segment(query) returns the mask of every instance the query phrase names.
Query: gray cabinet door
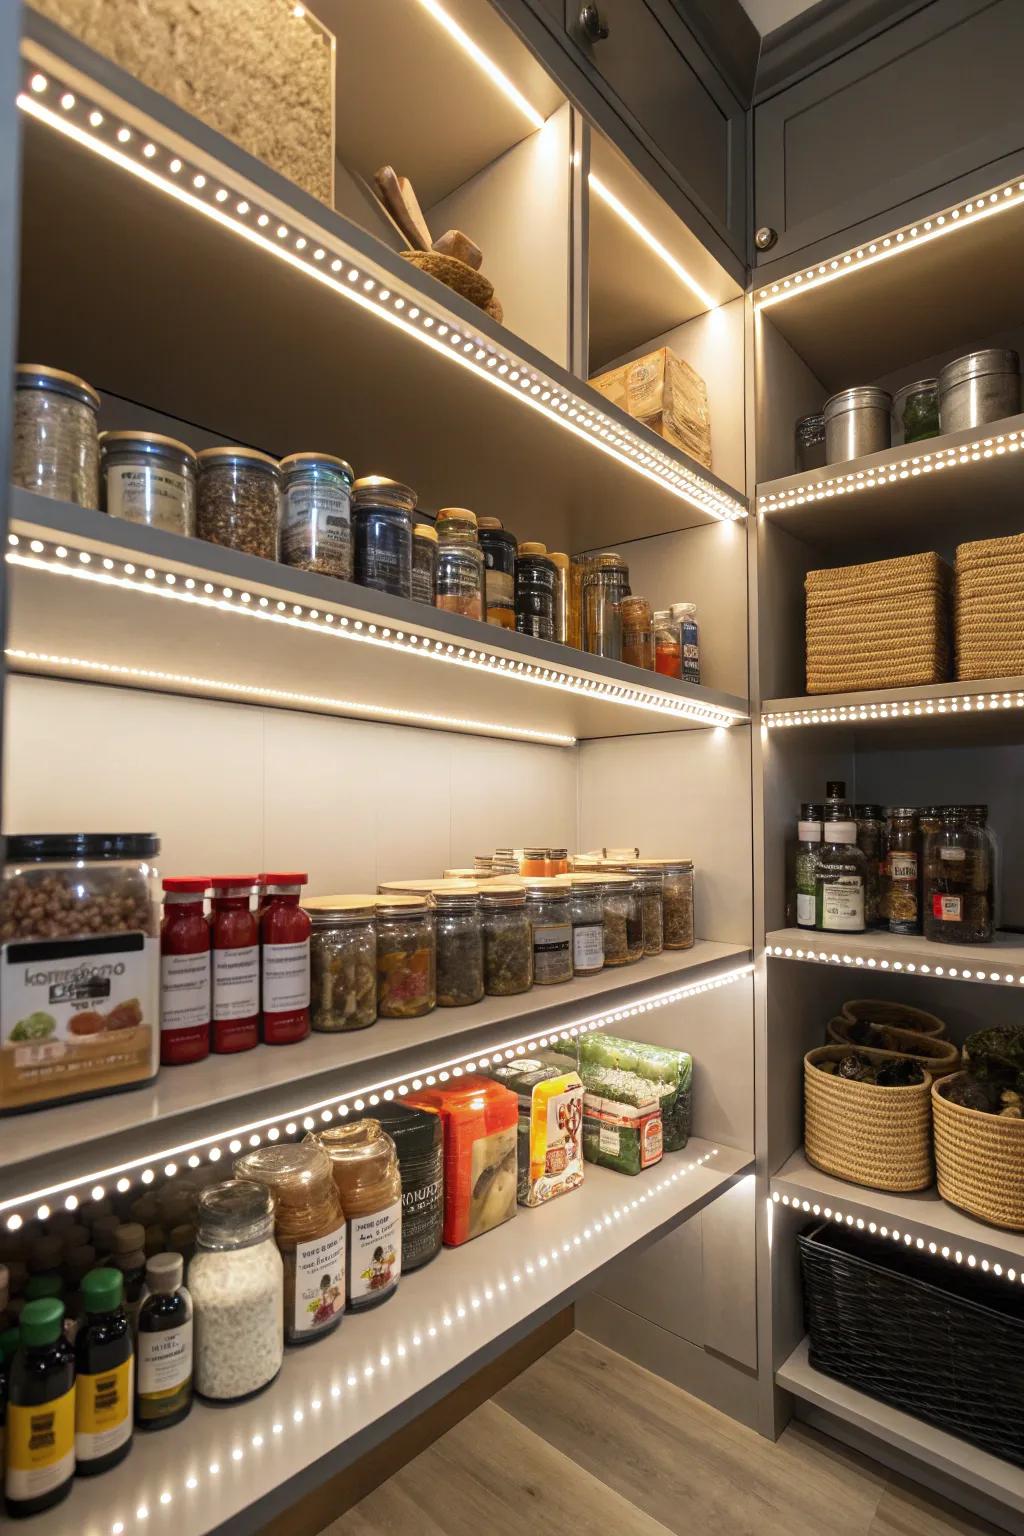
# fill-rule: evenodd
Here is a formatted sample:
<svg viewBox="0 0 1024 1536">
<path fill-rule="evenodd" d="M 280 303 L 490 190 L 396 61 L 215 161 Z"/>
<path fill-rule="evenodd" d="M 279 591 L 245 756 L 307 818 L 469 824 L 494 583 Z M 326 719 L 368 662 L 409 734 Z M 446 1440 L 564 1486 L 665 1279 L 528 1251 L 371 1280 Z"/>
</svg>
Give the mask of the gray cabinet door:
<svg viewBox="0 0 1024 1536">
<path fill-rule="evenodd" d="M 923 198 L 929 210 L 955 200 L 960 191 L 942 195 L 959 177 L 972 176 L 974 191 L 984 188 L 986 167 L 994 183 L 1008 172 L 997 162 L 1024 149 L 1024 7 L 1019 0 L 934 0 L 929 6 L 755 108 L 755 229 L 767 225 L 778 233 L 777 245 L 757 258 L 759 266 L 793 259 L 822 239 L 835 249 L 864 237 L 864 223 L 885 229 L 920 216 Z"/>
</svg>

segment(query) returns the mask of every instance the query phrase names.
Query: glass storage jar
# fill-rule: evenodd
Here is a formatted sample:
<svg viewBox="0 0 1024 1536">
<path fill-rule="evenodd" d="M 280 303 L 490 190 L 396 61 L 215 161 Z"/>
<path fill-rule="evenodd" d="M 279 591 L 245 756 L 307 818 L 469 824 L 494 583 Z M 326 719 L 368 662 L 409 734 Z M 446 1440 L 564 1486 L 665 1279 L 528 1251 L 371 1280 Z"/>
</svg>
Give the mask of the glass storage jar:
<svg viewBox="0 0 1024 1536">
<path fill-rule="evenodd" d="M 627 866 L 624 872 L 633 876 L 640 883 L 643 929 L 643 952 L 646 957 L 661 954 L 664 947 L 664 890 L 665 878 L 662 866 L 655 861 L 640 860 Z"/>
<path fill-rule="evenodd" d="M 916 381 L 903 387 L 893 396 L 892 419 L 892 443 L 894 447 L 940 435 L 937 377 Z"/>
<path fill-rule="evenodd" d="M 232 1179 L 200 1190 L 196 1200 L 196 1249 L 188 1267 L 187 1286 L 194 1306 L 193 1370 L 195 1391 L 214 1400 L 236 1400 L 260 1390 L 276 1377 L 283 1359 L 283 1261 L 274 1240 L 274 1197 L 264 1184 Z"/>
<path fill-rule="evenodd" d="M 629 595 L 629 569 L 618 553 L 606 552 L 594 556 L 584 575 L 582 593 L 584 649 L 589 653 L 616 660 L 622 660 L 622 600 Z"/>
<path fill-rule="evenodd" d="M 536 985 L 548 985 L 572 980 L 573 970 L 570 888 L 561 878 L 538 878 L 525 881 L 526 908 L 532 926 L 534 981 Z"/>
<path fill-rule="evenodd" d="M 979 865 L 978 874 L 987 878 L 986 892 L 993 931 L 998 926 L 999 914 L 996 903 L 996 891 L 998 887 L 999 861 L 999 851 L 994 834 L 988 823 L 988 805 L 965 805 L 968 821 L 983 831 L 988 858 Z"/>
<path fill-rule="evenodd" d="M 364 1028 L 374 1023 L 377 1017 L 377 972 L 376 897 L 369 895 L 337 895 L 308 899 L 303 903 L 312 923 L 310 946 L 311 978 L 310 998 L 311 1026 L 314 1032 L 339 1032 Z"/>
<path fill-rule="evenodd" d="M 402 1271 L 402 1186 L 395 1144 L 376 1119 L 364 1119 L 312 1133 L 306 1140 L 319 1144 L 328 1154 L 345 1218 L 346 1246 L 345 1276 L 347 1305 L 351 1311 L 363 1311 L 388 1299 L 396 1291 Z"/>
<path fill-rule="evenodd" d="M 436 945 L 434 915 L 425 898 L 417 896 L 390 894 L 376 899 L 378 1011 L 380 1018 L 408 1018 L 428 1014 L 436 1005 Z"/>
<path fill-rule="evenodd" d="M 891 934 L 917 934 L 921 932 L 921 896 L 922 884 L 921 833 L 917 811 L 911 807 L 894 807 L 887 812 L 884 841 L 884 874 L 882 884 L 881 917 Z"/>
<path fill-rule="evenodd" d="M 867 868 L 867 880 L 865 894 L 865 924 L 867 928 L 877 927 L 881 919 L 880 914 L 883 881 L 885 824 L 883 807 L 877 804 L 859 804 L 854 807 L 857 829 L 857 844 L 865 857 Z"/>
<path fill-rule="evenodd" d="M 577 649 L 583 649 L 583 587 L 586 574 L 590 567 L 593 557 L 589 554 L 574 554 L 571 558 L 569 573 L 568 621 L 567 643 Z"/>
<path fill-rule="evenodd" d="M 129 431 L 108 431 L 99 435 L 103 508 L 110 516 L 191 536 L 195 534 L 197 458 L 192 450 L 180 441 L 156 433 Z"/>
<path fill-rule="evenodd" d="M 412 565 L 412 582 L 411 595 L 414 600 L 435 606 L 437 592 L 438 542 L 438 531 L 432 523 L 419 522 L 413 528 Z"/>
<path fill-rule="evenodd" d="M 682 678 L 682 656 L 680 626 L 673 618 L 669 610 L 659 610 L 654 613 L 653 620 L 655 647 L 655 669 L 659 674 L 677 679 Z"/>
<path fill-rule="evenodd" d="M 354 542 L 354 575 L 356 582 L 369 588 L 406 598 L 412 596 L 412 514 L 416 506 L 416 494 L 410 487 L 381 476 L 369 476 L 356 480 L 352 492 L 352 507 Z"/>
<path fill-rule="evenodd" d="M 206 541 L 271 560 L 277 560 L 280 516 L 280 477 L 277 461 L 256 450 L 223 446 L 202 450 L 198 455 L 196 534 Z"/>
<path fill-rule="evenodd" d="M 516 630 L 515 598 L 515 569 L 517 550 L 517 541 L 515 535 L 505 530 L 500 520 L 493 517 L 479 517 L 478 522 L 478 538 L 484 556 L 485 572 L 485 614 L 487 622 L 501 628 Z"/>
<path fill-rule="evenodd" d="M 485 993 L 492 996 L 518 995 L 529 990 L 533 982 L 533 950 L 532 927 L 526 908 L 524 887 L 495 880 L 482 889 L 480 899 L 483 942 Z"/>
<path fill-rule="evenodd" d="M 655 645 L 653 611 L 650 603 L 643 597 L 630 595 L 622 600 L 621 607 L 622 631 L 622 659 L 625 663 L 649 670 L 655 670 Z"/>
<path fill-rule="evenodd" d="M 99 508 L 99 454 L 97 424 L 100 397 L 84 380 L 65 372 L 43 366 L 21 364 L 16 366 L 11 474 L 13 484 L 42 495 L 92 509 Z"/>
<path fill-rule="evenodd" d="M 825 467 L 826 462 L 826 440 L 824 415 L 819 412 L 798 419 L 795 425 L 795 447 L 796 469 L 799 472 Z"/>
<path fill-rule="evenodd" d="M 600 875 L 581 872 L 569 876 L 573 955 L 573 973 L 577 976 L 595 974 L 604 968 L 604 909 L 602 880 Z"/>
<path fill-rule="evenodd" d="M 484 556 L 478 541 L 476 516 L 471 510 L 460 508 L 446 508 L 439 511 L 437 520 L 438 552 L 436 607 L 440 610 L 483 621 L 484 616 Z"/>
<path fill-rule="evenodd" d="M 477 887 L 464 890 L 438 890 L 434 892 L 436 941 L 437 1004 L 443 1007 L 465 1006 L 480 1001 L 484 994 L 484 957 L 479 893 Z"/>
<path fill-rule="evenodd" d="M 925 835 L 924 858 L 923 930 L 926 939 L 939 942 L 971 944 L 991 942 L 993 937 L 991 894 L 991 849 L 985 827 L 979 824 L 972 807 L 955 805 L 943 807 L 939 831 L 930 831 Z"/>
<path fill-rule="evenodd" d="M 348 581 L 352 580 L 351 491 L 354 480 L 353 470 L 346 461 L 328 454 L 303 452 L 290 455 L 280 461 L 282 480 L 281 539 L 281 561 L 290 567 L 333 576 Z"/>
<path fill-rule="evenodd" d="M 604 871 L 603 875 L 602 892 L 604 919 L 604 962 L 607 967 L 635 963 L 643 958 L 644 949 L 642 896 L 639 882 L 631 876 Z"/>
<path fill-rule="evenodd" d="M 517 632 L 552 641 L 555 635 L 555 621 L 557 572 L 542 543 L 526 542 L 519 545 L 515 565 L 515 611 Z"/>
<path fill-rule="evenodd" d="M 553 640 L 563 644 L 567 643 L 569 628 L 569 598 L 570 560 L 568 554 L 560 552 L 549 552 L 548 557 L 555 568 L 556 576 Z"/>
</svg>

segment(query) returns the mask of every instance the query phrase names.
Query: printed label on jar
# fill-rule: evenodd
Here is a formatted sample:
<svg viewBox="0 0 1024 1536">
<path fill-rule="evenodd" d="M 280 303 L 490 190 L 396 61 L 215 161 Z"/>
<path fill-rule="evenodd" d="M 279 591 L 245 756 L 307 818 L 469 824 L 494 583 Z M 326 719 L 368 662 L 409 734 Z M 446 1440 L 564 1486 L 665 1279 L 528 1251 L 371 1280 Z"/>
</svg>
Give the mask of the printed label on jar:
<svg viewBox="0 0 1024 1536">
<path fill-rule="evenodd" d="M 38 1406 L 11 1404 L 7 1407 L 5 1493 L 10 1500 L 23 1501 L 38 1498 L 60 1487 L 73 1475 L 75 1462 L 75 1391 L 73 1387 L 60 1397 Z"/>
<path fill-rule="evenodd" d="M 966 850 L 962 848 L 950 847 L 942 847 L 939 851 L 941 860 L 949 862 L 963 862 L 966 858 Z"/>
<path fill-rule="evenodd" d="M 914 852 L 908 853 L 889 853 L 889 875 L 892 880 L 899 881 L 913 882 L 917 880 L 918 866 L 918 855 Z"/>
<path fill-rule="evenodd" d="M 935 919 L 941 921 L 950 921 L 959 922 L 963 920 L 963 899 L 959 896 L 934 893 L 932 900 L 932 912 Z"/>
<path fill-rule="evenodd" d="M 569 923 L 538 926 L 534 924 L 533 933 L 534 963 L 535 981 L 539 983 L 562 979 L 571 973 L 571 955 L 572 929 Z"/>
<path fill-rule="evenodd" d="M 468 597 L 481 594 L 483 575 L 481 563 L 471 552 L 446 548 L 441 551 L 439 558 L 437 584 L 439 598 L 446 595 Z"/>
<path fill-rule="evenodd" d="M 106 511 L 112 516 L 184 533 L 190 532 L 188 511 L 192 502 L 191 488 L 184 477 L 167 468 L 154 464 L 141 467 L 108 464 L 105 470 Z"/>
<path fill-rule="evenodd" d="M 797 925 L 802 927 L 815 928 L 815 903 L 813 894 L 805 893 L 797 893 Z"/>
<path fill-rule="evenodd" d="M 345 1227 L 340 1228 L 320 1238 L 298 1243 L 295 1249 L 295 1299 L 293 1328 L 295 1333 L 310 1333 L 325 1327 L 345 1308 Z"/>
<path fill-rule="evenodd" d="M 133 1357 L 110 1370 L 94 1374 L 77 1373 L 75 1384 L 75 1455 L 79 1462 L 99 1459 L 120 1448 L 131 1437 L 133 1420 Z"/>
<path fill-rule="evenodd" d="M 263 945 L 262 986 L 263 1012 L 276 1013 L 303 1009 L 310 1004 L 310 942 L 308 938 L 298 943 Z"/>
<path fill-rule="evenodd" d="M 292 564 L 313 559 L 347 571 L 350 561 L 351 536 L 350 521 L 350 500 L 347 493 L 324 484 L 301 483 L 289 487 L 284 499 L 281 540 L 281 557 L 284 563 Z"/>
<path fill-rule="evenodd" d="M 828 931 L 862 931 L 865 925 L 864 918 L 865 899 L 864 882 L 858 875 L 839 876 L 822 884 L 822 929 Z"/>
<path fill-rule="evenodd" d="M 208 950 L 202 953 L 185 955 L 163 955 L 161 959 L 161 1030 L 166 1031 L 206 1025 L 211 1021 L 211 958 Z"/>
<path fill-rule="evenodd" d="M 182 1326 L 159 1332 L 140 1332 L 138 1336 L 138 1391 L 140 1398 L 157 1399 L 175 1395 L 192 1376 L 193 1325 L 190 1321 Z"/>
<path fill-rule="evenodd" d="M 660 1110 L 643 1122 L 641 1129 L 640 1158 L 641 1168 L 645 1168 L 659 1161 L 663 1154 L 663 1123 Z"/>
<path fill-rule="evenodd" d="M 601 1125 L 598 1136 L 599 1151 L 617 1157 L 620 1152 L 620 1132 L 618 1128 Z"/>
<path fill-rule="evenodd" d="M 401 1235 L 403 1267 L 409 1268 L 432 1256 L 440 1246 L 443 1215 L 443 1175 L 439 1168 L 436 1177 L 409 1189 L 403 1189 Z"/>
<path fill-rule="evenodd" d="M 259 991 L 260 973 L 258 944 L 234 949 L 216 949 L 213 955 L 213 1020 L 220 1022 L 251 1018 L 259 1012 Z"/>
<path fill-rule="evenodd" d="M 354 1216 L 346 1223 L 346 1254 L 347 1284 L 349 1305 L 355 1308 L 388 1293 L 397 1285 L 401 1272 L 401 1200 L 372 1215 Z"/>
<path fill-rule="evenodd" d="M 572 929 L 573 945 L 573 964 L 575 972 L 583 972 L 602 969 L 604 962 L 603 923 L 573 925 Z"/>
</svg>

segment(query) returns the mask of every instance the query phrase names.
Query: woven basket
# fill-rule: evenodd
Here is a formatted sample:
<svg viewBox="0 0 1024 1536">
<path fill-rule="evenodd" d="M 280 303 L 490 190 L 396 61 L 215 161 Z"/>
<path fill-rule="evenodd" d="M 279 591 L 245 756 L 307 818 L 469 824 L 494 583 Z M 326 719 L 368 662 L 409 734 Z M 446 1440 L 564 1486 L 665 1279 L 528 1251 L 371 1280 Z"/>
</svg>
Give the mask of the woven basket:
<svg viewBox="0 0 1024 1536">
<path fill-rule="evenodd" d="M 818 1070 L 816 1062 L 841 1058 L 850 1048 L 833 1045 L 814 1049 L 804 1057 L 805 1149 L 808 1160 L 821 1170 L 865 1187 L 906 1193 L 928 1187 L 933 1179 L 931 1147 L 930 1108 L 931 1074 L 925 1069 L 923 1084 L 906 1087 L 885 1087 L 843 1079 Z M 861 1053 L 873 1061 L 884 1062 L 893 1058 L 887 1053 L 864 1049 Z"/>
<path fill-rule="evenodd" d="M 881 999 L 851 999 L 842 1004 L 841 1015 L 850 1019 L 867 1019 L 874 1023 L 890 1025 L 935 1037 L 942 1037 L 946 1031 L 946 1024 L 934 1015 L 907 1004 Z"/>
<path fill-rule="evenodd" d="M 1002 538 L 982 540 L 960 545 L 956 552 L 956 581 L 954 607 L 954 626 L 957 678 L 964 680 L 1016 675 L 1024 670 L 1024 534 Z"/>
<path fill-rule="evenodd" d="M 892 1025 L 885 1025 L 893 1042 L 892 1048 L 873 1046 L 865 1048 L 850 1040 L 849 1031 L 857 1021 L 840 1015 L 830 1020 L 827 1029 L 828 1041 L 858 1050 L 869 1049 L 880 1054 L 907 1058 L 916 1062 L 930 1072 L 936 1078 L 956 1072 L 960 1066 L 960 1051 L 953 1043 Z"/>
<path fill-rule="evenodd" d="M 858 565 L 813 571 L 806 575 L 806 664 L 807 692 L 813 694 L 922 684 L 946 680 L 950 675 L 949 600 L 951 572 L 937 554 L 932 552 Z"/>
<path fill-rule="evenodd" d="M 966 1108 L 950 1102 L 940 1091 L 958 1080 L 959 1075 L 933 1087 L 932 1101 L 937 1179 L 940 1196 L 951 1204 L 995 1226 L 1017 1231 L 1024 1231 L 1024 1120 L 1012 1119 Z"/>
</svg>

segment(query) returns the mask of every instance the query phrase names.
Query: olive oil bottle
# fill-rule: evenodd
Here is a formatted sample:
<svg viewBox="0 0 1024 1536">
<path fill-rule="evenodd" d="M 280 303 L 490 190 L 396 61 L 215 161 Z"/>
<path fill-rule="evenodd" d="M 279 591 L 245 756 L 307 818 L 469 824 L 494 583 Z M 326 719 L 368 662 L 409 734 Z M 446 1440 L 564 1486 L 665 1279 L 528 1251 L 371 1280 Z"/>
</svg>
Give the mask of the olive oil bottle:
<svg viewBox="0 0 1024 1536">
<path fill-rule="evenodd" d="M 75 1433 L 76 1471 L 81 1477 L 104 1472 L 121 1461 L 130 1451 L 133 1426 L 133 1349 L 130 1325 L 123 1304 L 124 1281 L 120 1269 L 101 1268 L 90 1271 L 83 1279 L 81 1290 L 84 1315 L 75 1338 L 76 1386 Z"/>
<path fill-rule="evenodd" d="M 5 1500 L 7 1513 L 13 1517 L 34 1515 L 59 1504 L 69 1493 L 75 1472 L 75 1373 L 73 1352 L 63 1336 L 64 1309 L 60 1301 L 52 1297 L 26 1303 L 20 1317 L 20 1342 L 10 1364 L 6 1432 Z"/>
</svg>

